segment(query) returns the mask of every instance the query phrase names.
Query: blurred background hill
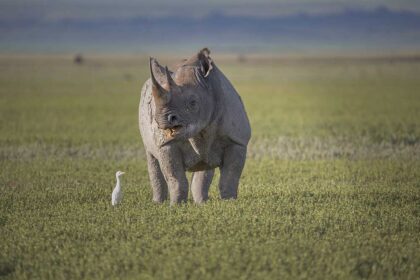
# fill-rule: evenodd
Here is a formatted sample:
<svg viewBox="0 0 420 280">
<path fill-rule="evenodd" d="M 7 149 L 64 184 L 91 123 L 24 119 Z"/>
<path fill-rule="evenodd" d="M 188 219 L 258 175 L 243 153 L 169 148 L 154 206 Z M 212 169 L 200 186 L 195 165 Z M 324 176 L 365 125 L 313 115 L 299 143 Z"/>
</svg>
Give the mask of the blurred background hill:
<svg viewBox="0 0 420 280">
<path fill-rule="evenodd" d="M 92 0 L 82 1 L 54 1 L 50 0 L 20 1 L 3 0 L 0 4 L 0 53 L 61 53 L 90 52 L 147 54 L 151 52 L 169 53 L 178 52 L 188 53 L 205 45 L 218 52 L 243 53 L 324 54 L 358 53 L 377 54 L 413 53 L 420 49 L 420 3 L 413 1 L 350 1 L 297 1 L 216 1 L 209 3 L 202 1 L 139 1 L 125 0 L 116 2 Z"/>
</svg>

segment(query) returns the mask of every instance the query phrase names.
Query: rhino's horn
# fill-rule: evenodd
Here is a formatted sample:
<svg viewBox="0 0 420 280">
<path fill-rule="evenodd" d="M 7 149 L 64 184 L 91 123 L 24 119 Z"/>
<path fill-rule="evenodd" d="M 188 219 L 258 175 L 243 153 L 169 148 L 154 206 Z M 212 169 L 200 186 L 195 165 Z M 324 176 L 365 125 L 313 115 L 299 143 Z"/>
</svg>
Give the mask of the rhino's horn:
<svg viewBox="0 0 420 280">
<path fill-rule="evenodd" d="M 165 71 L 167 82 L 169 89 L 169 90 L 174 91 L 177 89 L 177 85 L 173 79 L 169 70 L 167 66 L 165 67 Z"/>
<path fill-rule="evenodd" d="M 164 79 L 164 73 L 165 69 L 159 64 L 155 58 L 150 57 L 150 70 L 151 78 L 153 85 L 155 88 L 155 90 L 153 90 L 153 96 L 157 98 L 161 101 L 168 102 L 169 100 L 169 91 L 162 86 L 162 82 Z"/>
</svg>

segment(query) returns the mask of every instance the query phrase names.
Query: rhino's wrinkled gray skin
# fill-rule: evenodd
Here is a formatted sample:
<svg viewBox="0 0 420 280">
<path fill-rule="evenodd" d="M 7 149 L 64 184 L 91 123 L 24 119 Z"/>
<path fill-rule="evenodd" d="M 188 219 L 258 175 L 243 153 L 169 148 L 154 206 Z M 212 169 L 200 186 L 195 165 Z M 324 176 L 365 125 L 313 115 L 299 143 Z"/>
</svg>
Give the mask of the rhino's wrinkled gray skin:
<svg viewBox="0 0 420 280">
<path fill-rule="evenodd" d="M 193 198 L 197 204 L 208 200 L 208 190 L 214 174 L 214 168 L 219 167 L 221 175 L 219 185 L 221 199 L 229 199 L 237 197 L 239 179 L 245 162 L 247 146 L 250 138 L 251 131 L 248 119 L 241 99 L 232 85 L 212 61 L 209 55 L 209 50 L 205 48 L 189 59 L 185 61 L 173 72 L 163 67 L 154 59 L 150 59 L 151 78 L 144 85 L 142 89 L 139 112 L 139 118 L 140 130 L 147 156 L 149 174 L 153 192 L 153 201 L 162 202 L 167 198 L 168 190 L 171 204 L 186 201 L 189 189 L 186 171 L 194 171 L 191 186 Z"/>
</svg>

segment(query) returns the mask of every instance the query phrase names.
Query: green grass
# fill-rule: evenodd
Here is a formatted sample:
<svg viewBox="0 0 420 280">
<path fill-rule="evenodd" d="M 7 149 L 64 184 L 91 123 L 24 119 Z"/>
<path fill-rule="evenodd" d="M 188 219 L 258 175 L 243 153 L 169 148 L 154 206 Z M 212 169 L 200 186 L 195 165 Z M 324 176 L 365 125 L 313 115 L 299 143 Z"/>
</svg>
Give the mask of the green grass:
<svg viewBox="0 0 420 280">
<path fill-rule="evenodd" d="M 37 279 L 113 278 L 150 279 L 293 279 L 299 278 L 334 279 L 368 278 L 415 279 L 420 275 L 420 75 L 420 63 L 342 61 L 337 63 L 317 61 L 253 62 L 242 64 L 229 60 L 218 60 L 216 55 L 215 60 L 240 92 L 247 108 L 253 131 L 247 163 L 241 180 L 239 199 L 235 201 L 222 201 L 218 198 L 217 177 L 211 188 L 211 200 L 201 207 L 190 203 L 176 207 L 152 204 L 143 148 L 138 131 L 137 110 L 141 86 L 148 75 L 147 58 L 97 57 L 82 66 L 73 65 L 70 59 L 55 57 L 0 58 L 0 278 Z M 123 179 L 124 199 L 120 206 L 114 208 L 109 204 L 115 173 L 119 169 L 127 172 Z"/>
</svg>

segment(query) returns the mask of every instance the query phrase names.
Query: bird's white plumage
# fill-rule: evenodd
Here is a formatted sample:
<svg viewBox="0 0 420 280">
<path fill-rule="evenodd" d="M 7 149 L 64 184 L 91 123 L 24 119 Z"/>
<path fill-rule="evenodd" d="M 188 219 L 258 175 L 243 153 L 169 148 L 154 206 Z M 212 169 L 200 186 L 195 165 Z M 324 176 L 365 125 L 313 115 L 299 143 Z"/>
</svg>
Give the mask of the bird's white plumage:
<svg viewBox="0 0 420 280">
<path fill-rule="evenodd" d="M 114 206 L 120 203 L 122 199 L 123 195 L 121 187 L 120 176 L 124 174 L 126 172 L 118 171 L 116 173 L 116 177 L 117 181 L 116 185 L 112 193 L 112 197 L 111 202 L 113 206 Z"/>
</svg>

